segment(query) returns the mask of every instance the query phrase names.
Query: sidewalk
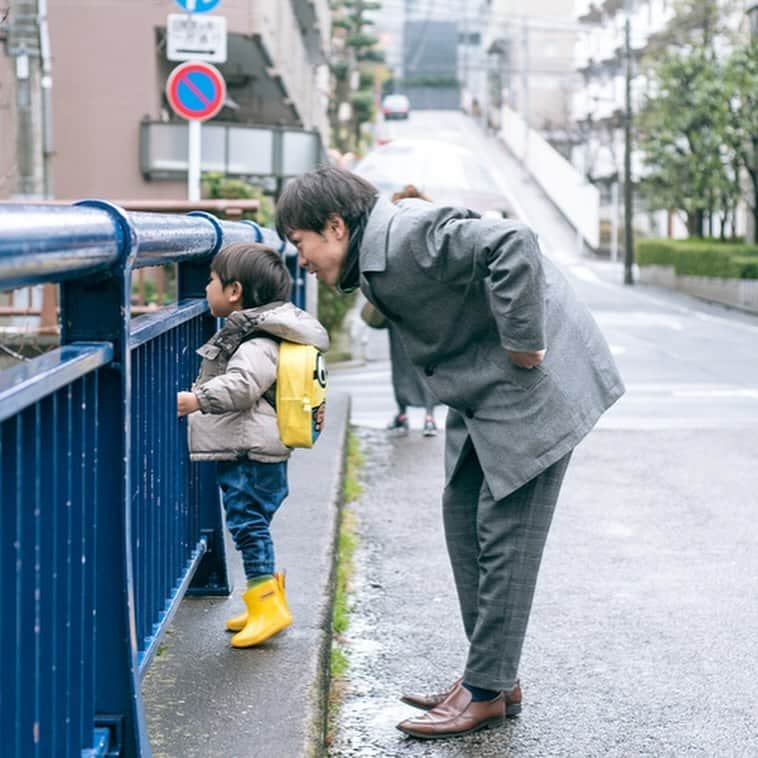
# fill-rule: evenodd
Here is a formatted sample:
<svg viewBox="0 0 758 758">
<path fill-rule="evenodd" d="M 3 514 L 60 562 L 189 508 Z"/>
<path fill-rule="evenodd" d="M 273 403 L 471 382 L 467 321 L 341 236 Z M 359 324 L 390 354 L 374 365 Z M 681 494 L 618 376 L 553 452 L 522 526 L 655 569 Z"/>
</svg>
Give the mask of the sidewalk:
<svg viewBox="0 0 758 758">
<path fill-rule="evenodd" d="M 277 551 L 277 567 L 287 570 L 287 594 L 295 623 L 284 633 L 249 651 L 232 649 L 223 622 L 241 609 L 240 594 L 245 585 L 239 554 L 228 544 L 230 568 L 235 589 L 229 598 L 185 598 L 142 685 L 153 755 L 157 758 L 251 758 L 256 755 L 277 758 L 299 758 L 320 755 L 324 731 L 326 674 L 330 643 L 331 585 L 333 550 L 341 488 L 345 438 L 350 414 L 349 396 L 332 391 L 329 398 L 328 423 L 315 449 L 296 451 L 290 461 L 290 495 L 274 521 L 272 529 Z"/>
</svg>

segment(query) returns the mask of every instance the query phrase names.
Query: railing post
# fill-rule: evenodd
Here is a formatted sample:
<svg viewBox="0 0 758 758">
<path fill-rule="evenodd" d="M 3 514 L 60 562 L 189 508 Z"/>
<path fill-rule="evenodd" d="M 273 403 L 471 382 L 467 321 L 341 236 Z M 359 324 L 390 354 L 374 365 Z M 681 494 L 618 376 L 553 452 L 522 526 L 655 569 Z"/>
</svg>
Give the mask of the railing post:
<svg viewBox="0 0 758 758">
<path fill-rule="evenodd" d="M 228 571 L 220 495 L 215 476 L 215 465 L 206 463 L 190 464 L 196 468 L 196 475 L 189 477 L 187 497 L 188 502 L 197 501 L 199 506 L 200 530 L 207 538 L 207 549 L 195 573 L 186 595 L 229 595 L 233 589 Z M 217 218 L 208 212 L 196 211 L 187 215 L 205 218 L 213 227 L 216 233 L 216 244 L 207 258 L 182 261 L 177 264 L 177 301 L 189 298 L 205 298 L 205 289 L 210 273 L 210 259 L 223 245 L 223 229 Z M 201 320 L 202 341 L 210 339 L 218 327 L 218 321 L 208 311 Z M 182 429 L 186 434 L 187 420 L 182 420 Z"/>
<path fill-rule="evenodd" d="M 61 281 L 61 348 L 48 358 L 33 359 L 30 369 L 14 373 L 2 389 L 2 496 L 3 578 L 15 575 L 15 596 L 0 595 L 10 626 L 0 624 L 0 639 L 16 644 L 16 661 L 2 669 L 3 730 L 13 753 L 89 754 L 141 758 L 151 756 L 140 690 L 141 680 L 190 582 L 193 594 L 229 594 L 221 504 L 213 466 L 189 464 L 185 447 L 186 421 L 176 421 L 175 392 L 190 385 L 200 363 L 193 350 L 212 335 L 218 324 L 207 312 L 203 297 L 211 258 L 224 243 L 261 240 L 284 252 L 285 245 L 271 229 L 222 221 L 202 212 L 194 219 L 125 212 L 112 204 L 91 200 L 75 208 L 29 206 L 22 209 L 0 206 L 4 228 L 0 246 L 0 282 L 6 287 Z M 130 295 L 133 268 L 178 262 L 179 305 L 131 320 Z"/>
<path fill-rule="evenodd" d="M 130 353 L 129 345 L 131 268 L 137 252 L 137 236 L 125 213 L 114 205 L 100 201 L 82 201 L 79 205 L 103 209 L 113 221 L 121 259 L 110 272 L 67 281 L 61 284 L 62 344 L 80 341 L 108 341 L 113 343 L 114 362 L 103 371 L 98 404 L 100 438 L 98 466 L 96 526 L 96 570 L 95 693 L 96 726 L 109 730 L 109 750 L 124 756 L 150 756 L 150 752 L 137 670 L 137 642 L 135 629 L 130 512 L 131 485 L 129 465 L 131 430 Z"/>
</svg>

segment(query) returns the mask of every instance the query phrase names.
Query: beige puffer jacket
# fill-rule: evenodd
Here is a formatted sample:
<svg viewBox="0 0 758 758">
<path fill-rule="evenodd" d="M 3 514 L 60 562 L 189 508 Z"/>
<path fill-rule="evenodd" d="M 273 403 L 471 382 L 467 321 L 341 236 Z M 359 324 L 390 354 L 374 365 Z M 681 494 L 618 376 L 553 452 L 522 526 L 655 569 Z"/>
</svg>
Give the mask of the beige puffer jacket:
<svg viewBox="0 0 758 758">
<path fill-rule="evenodd" d="M 315 318 L 292 304 L 279 302 L 256 308 L 235 312 L 227 318 L 224 327 L 197 351 L 203 358 L 199 375 L 192 389 L 198 400 L 201 411 L 188 416 L 190 458 L 195 461 L 249 459 L 265 462 L 275 462 L 287 459 L 292 451 L 280 441 L 275 411 L 264 395 L 271 397 L 275 389 L 279 340 L 313 345 L 324 353 L 329 348 L 329 340 L 325 329 Z"/>
</svg>

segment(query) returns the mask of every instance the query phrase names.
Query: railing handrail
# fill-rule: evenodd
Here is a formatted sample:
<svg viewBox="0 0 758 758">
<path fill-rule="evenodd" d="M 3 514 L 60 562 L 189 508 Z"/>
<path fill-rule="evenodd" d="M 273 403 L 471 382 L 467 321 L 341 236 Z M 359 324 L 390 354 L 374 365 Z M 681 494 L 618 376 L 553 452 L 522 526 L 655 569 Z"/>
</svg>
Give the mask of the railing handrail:
<svg viewBox="0 0 758 758">
<path fill-rule="evenodd" d="M 126 758 L 149 758 L 150 748 L 141 695 L 141 680 L 184 593 L 228 595 L 230 591 L 221 509 L 213 468 L 189 461 L 185 420 L 176 419 L 176 392 L 191 385 L 200 363 L 196 351 L 218 328 L 204 298 L 211 257 L 225 244 L 244 241 L 266 243 L 283 255 L 294 282 L 292 300 L 304 308 L 305 282 L 292 248 L 273 231 L 249 221 L 229 222 L 200 210 L 184 215 L 127 211 L 107 201 L 91 200 L 68 206 L 44 204 L 0 204 L 0 289 L 60 281 L 60 347 L 0 373 L 0 533 L 2 540 L 0 579 L 9 592 L 0 592 L 0 644 L 14 659 L 14 666 L 0 667 L 0 728 L 9 741 L 9 755 L 122 755 Z M 131 304 L 133 269 L 176 262 L 176 303 L 153 313 L 132 319 Z"/>
<path fill-rule="evenodd" d="M 194 211 L 185 215 L 122 210 L 117 206 L 85 200 L 82 204 L 65 206 L 37 203 L 0 203 L 0 290 L 53 282 L 106 270 L 117 264 L 129 248 L 137 251 L 130 263 L 131 269 L 211 256 L 226 243 L 243 241 L 263 242 L 288 257 L 297 255 L 295 248 L 272 229 L 262 227 L 251 221 L 232 222 L 219 220 L 205 211 Z M 113 223 L 118 214 L 130 228 L 136 244 L 130 245 L 118 223 Z"/>
</svg>

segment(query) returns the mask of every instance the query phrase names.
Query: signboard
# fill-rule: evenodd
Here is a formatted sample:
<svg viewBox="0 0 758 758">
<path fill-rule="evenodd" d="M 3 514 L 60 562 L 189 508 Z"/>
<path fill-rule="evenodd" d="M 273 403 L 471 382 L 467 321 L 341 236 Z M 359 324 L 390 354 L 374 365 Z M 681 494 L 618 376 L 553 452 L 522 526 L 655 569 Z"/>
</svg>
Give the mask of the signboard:
<svg viewBox="0 0 758 758">
<path fill-rule="evenodd" d="M 226 62 L 227 57 L 227 35 L 226 18 L 222 16 L 200 16 L 188 14 L 169 14 L 167 18 L 167 59 L 173 61 L 202 60 L 220 63 Z"/>
<path fill-rule="evenodd" d="M 180 116 L 192 121 L 203 121 L 211 118 L 217 114 L 223 105 L 226 93 L 225 82 L 220 72 L 212 64 L 191 61 L 179 65 L 170 73 L 166 87 L 166 92 L 169 103 L 174 111 Z"/>
<path fill-rule="evenodd" d="M 185 11 L 192 13 L 203 13 L 211 10 L 219 4 L 220 0 L 175 0 Z"/>
</svg>

